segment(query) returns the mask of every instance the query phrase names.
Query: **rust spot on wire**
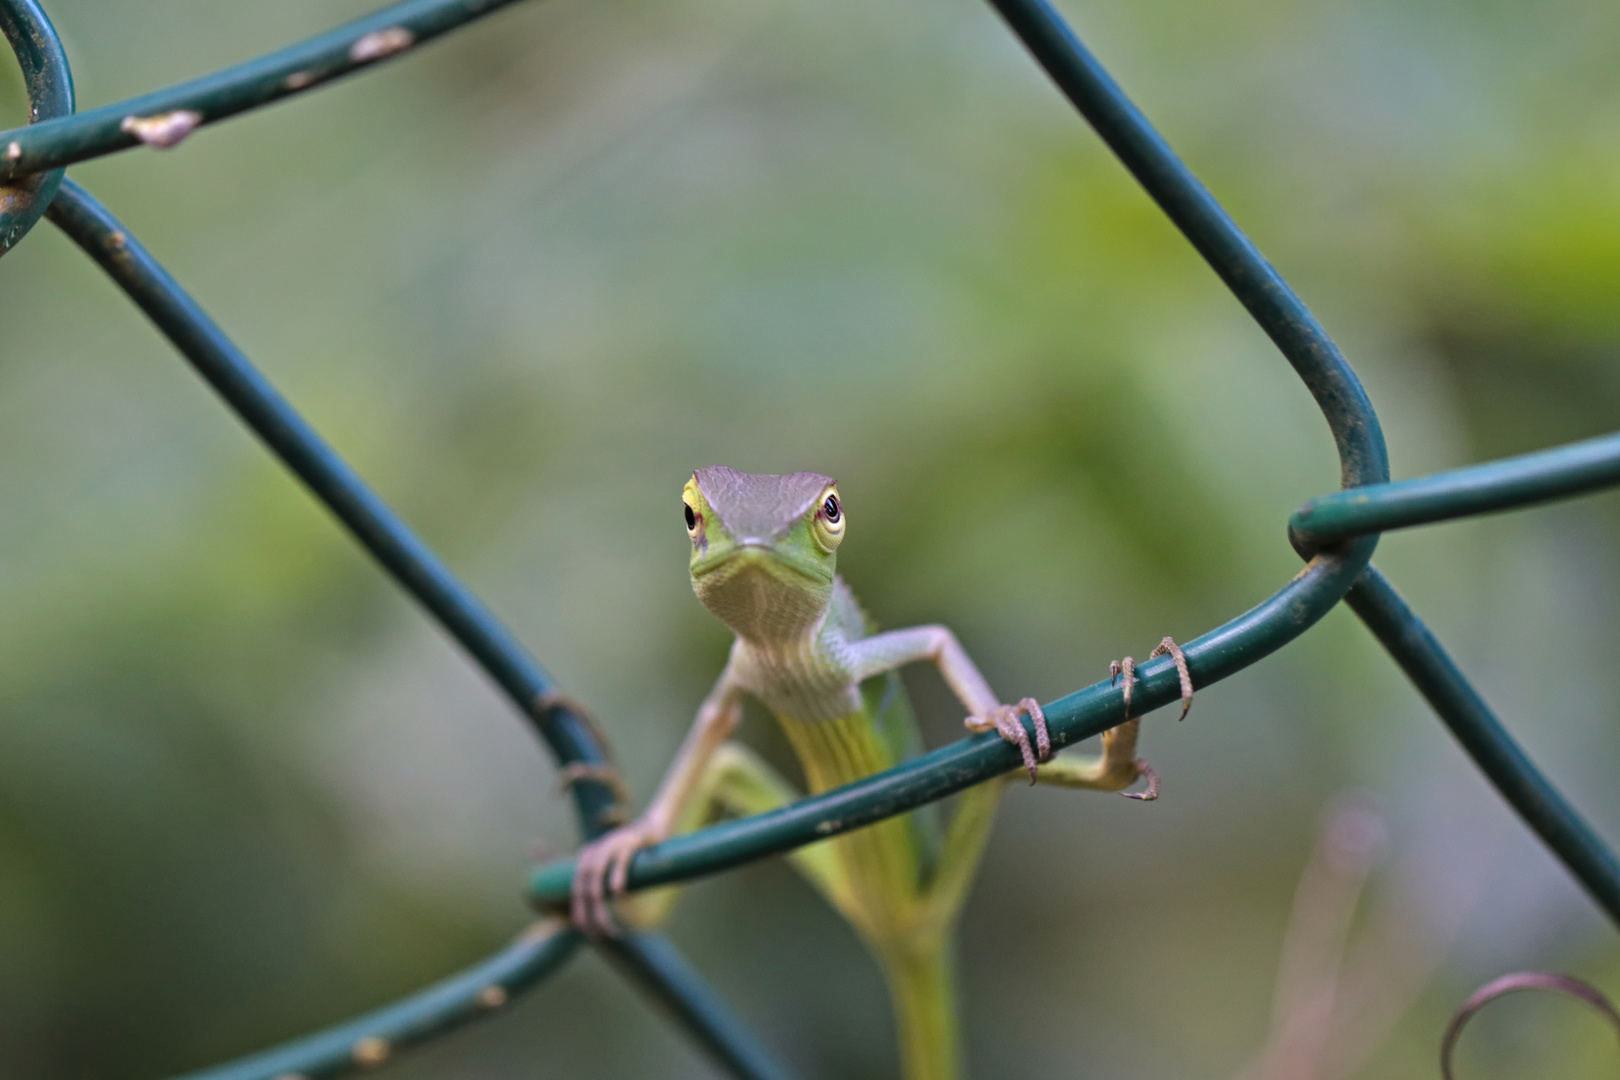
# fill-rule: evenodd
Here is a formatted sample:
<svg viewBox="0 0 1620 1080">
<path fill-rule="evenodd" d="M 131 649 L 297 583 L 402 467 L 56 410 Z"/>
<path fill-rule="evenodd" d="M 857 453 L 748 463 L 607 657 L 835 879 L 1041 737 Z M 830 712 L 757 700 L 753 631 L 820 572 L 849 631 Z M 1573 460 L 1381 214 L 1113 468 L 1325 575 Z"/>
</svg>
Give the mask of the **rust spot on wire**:
<svg viewBox="0 0 1620 1080">
<path fill-rule="evenodd" d="M 492 984 L 481 991 L 478 997 L 478 1002 L 482 1007 L 493 1010 L 499 1008 L 508 1002 L 508 992 L 501 986 Z"/>
<path fill-rule="evenodd" d="M 20 160 L 22 155 L 22 149 L 19 143 L 15 141 L 10 141 L 7 146 L 4 153 L 5 160 L 10 163 L 14 163 Z"/>
<path fill-rule="evenodd" d="M 390 1043 L 382 1038 L 373 1036 L 360 1039 L 354 1045 L 351 1052 L 353 1060 L 362 1067 L 375 1067 L 387 1061 L 391 1051 Z"/>
<path fill-rule="evenodd" d="M 517 941 L 533 944 L 537 944 L 545 942 L 567 927 L 565 921 L 553 917 L 538 920 L 525 929 L 518 937 Z"/>
<path fill-rule="evenodd" d="M 290 90 L 300 90 L 313 84 L 317 79 L 317 74 L 309 70 L 300 70 L 287 76 L 283 85 Z"/>
<path fill-rule="evenodd" d="M 385 58 L 408 49 L 415 41 L 414 33 L 405 28 L 396 26 L 366 34 L 357 40 L 349 50 L 349 59 L 356 63 L 365 63 Z"/>
<path fill-rule="evenodd" d="M 203 117 L 201 113 L 186 108 L 144 117 L 126 115 L 120 123 L 121 130 L 134 136 L 145 145 L 161 148 L 170 148 L 177 145 L 202 123 Z"/>
</svg>

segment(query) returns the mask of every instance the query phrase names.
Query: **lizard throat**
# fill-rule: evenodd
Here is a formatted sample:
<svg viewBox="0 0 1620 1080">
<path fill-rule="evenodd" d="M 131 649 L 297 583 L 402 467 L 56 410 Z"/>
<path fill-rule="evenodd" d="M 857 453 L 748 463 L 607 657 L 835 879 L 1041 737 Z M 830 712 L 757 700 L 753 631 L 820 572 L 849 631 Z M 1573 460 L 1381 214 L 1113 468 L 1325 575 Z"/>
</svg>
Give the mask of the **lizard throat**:
<svg viewBox="0 0 1620 1080">
<path fill-rule="evenodd" d="M 831 582 L 821 583 L 808 579 L 805 575 L 766 556 L 738 556 L 693 578 L 693 588 L 701 602 L 744 640 L 766 646 L 780 645 L 805 639 L 827 613 L 832 591 Z"/>
</svg>

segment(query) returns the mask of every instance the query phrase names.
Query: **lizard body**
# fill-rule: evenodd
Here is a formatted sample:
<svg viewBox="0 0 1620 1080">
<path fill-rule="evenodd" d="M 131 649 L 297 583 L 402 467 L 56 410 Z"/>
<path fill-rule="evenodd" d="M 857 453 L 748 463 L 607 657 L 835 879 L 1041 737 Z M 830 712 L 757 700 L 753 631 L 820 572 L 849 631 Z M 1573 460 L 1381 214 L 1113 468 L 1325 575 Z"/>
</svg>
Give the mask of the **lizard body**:
<svg viewBox="0 0 1620 1080">
<path fill-rule="evenodd" d="M 1002 705 L 949 629 L 939 625 L 876 632 L 834 567 L 848 523 L 833 479 L 812 472 L 766 477 L 713 466 L 696 471 L 683 492 L 694 592 L 737 635 L 730 657 L 647 810 L 639 818 L 581 849 L 575 877 L 573 907 L 575 923 L 595 932 L 615 932 L 607 901 L 625 888 L 629 859 L 641 848 L 700 825 L 718 809 L 738 816 L 759 813 L 796 800 L 800 794 L 751 751 L 727 740 L 740 719 L 743 695 L 756 697 L 774 713 L 801 763 L 811 794 L 837 787 L 896 765 L 921 742 L 897 669 L 908 662 L 932 661 L 970 714 L 965 722 L 971 730 L 994 730 L 1019 747 L 1033 781 L 1119 792 L 1150 771 L 1135 755 L 1136 718 L 1104 734 L 1100 759 L 1052 758 L 1041 709 L 1033 699 Z M 913 811 L 791 852 L 792 863 L 856 930 L 884 970 L 895 1011 L 905 1080 L 951 1080 L 961 1074 L 951 960 L 951 935 L 1008 776 L 963 791 L 948 824 L 941 828 L 933 814 Z M 640 910 L 644 919 L 662 910 L 656 896 Z M 1035 741 L 1018 717 L 1030 715 Z"/>
</svg>

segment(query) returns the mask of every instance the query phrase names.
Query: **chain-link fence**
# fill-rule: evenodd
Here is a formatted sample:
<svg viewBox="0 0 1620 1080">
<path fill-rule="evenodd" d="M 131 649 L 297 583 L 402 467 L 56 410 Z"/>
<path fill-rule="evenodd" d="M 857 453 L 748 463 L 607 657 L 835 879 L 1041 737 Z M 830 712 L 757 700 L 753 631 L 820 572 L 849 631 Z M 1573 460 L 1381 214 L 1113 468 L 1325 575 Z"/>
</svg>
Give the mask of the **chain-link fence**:
<svg viewBox="0 0 1620 1080">
<path fill-rule="evenodd" d="M 1380 423 L 1356 376 L 1317 321 L 1044 0 L 991 0 L 1029 52 L 1277 345 L 1320 406 L 1337 446 L 1345 490 L 1308 501 L 1289 521 L 1289 536 L 1307 567 L 1266 601 L 1186 644 L 1186 659 L 1200 688 L 1231 675 L 1291 642 L 1343 600 L 1363 619 L 1497 789 L 1615 922 L 1620 922 L 1620 861 L 1526 756 L 1434 637 L 1369 561 L 1380 532 L 1514 508 L 1620 484 L 1620 435 L 1414 480 L 1391 483 Z M 557 689 L 542 667 L 296 412 L 125 227 L 62 171 L 67 165 L 139 145 L 172 146 L 197 128 L 387 60 L 507 5 L 509 0 L 408 0 L 314 39 L 198 80 L 77 115 L 66 57 L 46 15 L 32 0 L 0 0 L 0 20 L 25 75 L 33 123 L 0 135 L 0 249 L 13 247 L 43 215 L 69 235 L 131 298 L 233 410 L 507 694 L 570 775 L 581 832 L 589 838 L 612 826 L 624 808 L 612 761 L 586 712 Z M 967 738 L 863 781 L 761 816 L 716 825 L 645 850 L 631 864 L 633 890 L 712 874 L 916 808 L 1018 767 L 1017 751 L 992 734 Z M 397 1051 L 498 1009 L 557 970 L 583 942 L 578 933 L 550 916 L 497 955 L 386 1008 L 251 1057 L 194 1074 L 193 1078 L 326 1077 L 386 1061 Z M 789 1075 L 662 936 L 638 932 L 598 945 L 655 997 L 733 1074 L 754 1079 Z M 1096 735 L 1124 720 L 1122 690 L 1101 681 L 1044 706 L 1058 747 Z M 1176 672 L 1169 658 L 1142 665 L 1132 711 L 1150 711 L 1179 698 Z M 561 860 L 538 867 L 530 883 L 530 899 L 545 912 L 568 897 L 573 864 Z"/>
</svg>

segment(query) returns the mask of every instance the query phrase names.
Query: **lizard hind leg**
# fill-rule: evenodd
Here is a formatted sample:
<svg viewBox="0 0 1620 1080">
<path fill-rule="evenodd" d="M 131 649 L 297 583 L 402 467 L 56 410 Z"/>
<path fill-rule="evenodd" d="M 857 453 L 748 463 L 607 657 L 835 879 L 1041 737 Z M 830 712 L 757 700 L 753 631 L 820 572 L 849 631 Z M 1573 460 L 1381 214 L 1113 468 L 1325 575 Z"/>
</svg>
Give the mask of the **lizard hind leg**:
<svg viewBox="0 0 1620 1080">
<path fill-rule="evenodd" d="M 1036 782 L 1061 787 L 1119 792 L 1129 798 L 1150 802 L 1159 796 L 1160 779 L 1146 760 L 1135 753 L 1141 719 L 1134 718 L 1101 734 L 1103 753 L 1093 759 L 1061 755 L 1039 767 Z M 1137 793 L 1124 791 L 1139 778 L 1147 779 L 1147 790 Z"/>
</svg>

